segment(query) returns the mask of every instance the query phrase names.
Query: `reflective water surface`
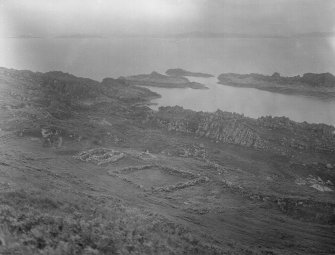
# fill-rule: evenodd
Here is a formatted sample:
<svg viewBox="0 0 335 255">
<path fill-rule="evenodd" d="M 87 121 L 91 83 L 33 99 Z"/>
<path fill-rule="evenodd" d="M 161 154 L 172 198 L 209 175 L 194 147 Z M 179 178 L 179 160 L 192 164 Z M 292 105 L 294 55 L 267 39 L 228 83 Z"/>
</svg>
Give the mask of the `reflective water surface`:
<svg viewBox="0 0 335 255">
<path fill-rule="evenodd" d="M 224 72 L 247 73 L 253 72 L 267 74 L 271 74 L 276 71 L 284 75 L 295 75 L 307 72 L 328 72 L 335 73 L 335 38 L 265 39 L 249 39 L 245 38 L 235 39 L 222 39 L 195 38 L 191 39 L 153 38 L 65 39 L 45 38 L 36 39 L 0 39 L 0 66 L 44 72 L 54 70 L 58 70 L 71 73 L 78 76 L 100 80 L 106 77 L 117 77 L 157 71 L 163 73 L 168 69 L 179 67 L 192 71 L 205 72 L 217 75 Z M 211 88 L 207 90 L 175 89 L 150 88 L 163 95 L 161 99 L 154 100 L 160 105 L 180 105 L 193 110 L 212 111 L 219 109 L 241 113 L 253 117 L 257 117 L 265 115 L 286 116 L 296 121 L 319 122 L 335 125 L 335 101 L 324 101 L 309 97 L 284 95 L 246 88 L 236 88 L 217 84 L 215 79 L 198 80 Z"/>
<path fill-rule="evenodd" d="M 179 105 L 185 108 L 200 111 L 207 111 L 211 112 L 219 109 L 226 111 L 241 113 L 247 116 L 256 118 L 262 116 L 270 115 L 275 116 L 286 116 L 293 120 L 300 122 L 306 121 L 312 123 L 323 123 L 335 125 L 335 100 L 323 100 L 312 97 L 280 94 L 260 90 L 252 88 L 240 88 L 222 85 L 216 83 L 216 78 L 188 78 L 202 83 L 209 87 L 209 90 L 179 89 L 155 88 L 150 87 L 150 89 L 162 95 L 162 98 L 151 101 L 157 104 L 151 106 L 154 110 L 161 106 L 170 106 Z"/>
</svg>

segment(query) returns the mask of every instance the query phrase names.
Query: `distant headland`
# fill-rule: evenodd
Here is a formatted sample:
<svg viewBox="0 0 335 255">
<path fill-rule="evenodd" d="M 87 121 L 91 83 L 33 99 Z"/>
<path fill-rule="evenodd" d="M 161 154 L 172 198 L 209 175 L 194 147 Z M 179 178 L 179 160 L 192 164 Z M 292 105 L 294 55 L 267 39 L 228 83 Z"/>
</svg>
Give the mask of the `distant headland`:
<svg viewBox="0 0 335 255">
<path fill-rule="evenodd" d="M 166 72 L 166 74 L 170 76 L 181 77 L 185 76 L 198 77 L 207 78 L 214 77 L 214 75 L 206 73 L 199 72 L 195 72 L 187 71 L 183 69 L 179 68 L 174 68 L 176 69 L 168 69 Z"/>
<path fill-rule="evenodd" d="M 196 82 L 192 82 L 187 79 L 187 78 L 179 76 L 170 76 L 164 75 L 154 71 L 150 74 L 143 74 L 130 76 L 123 78 L 126 80 L 131 84 L 135 85 L 150 86 L 154 87 L 175 88 L 183 88 L 202 89 L 206 89 L 208 88 L 204 85 Z"/>
<path fill-rule="evenodd" d="M 330 73 L 306 73 L 301 76 L 300 75 L 291 77 L 284 77 L 276 72 L 270 76 L 255 73 L 247 74 L 224 73 L 218 76 L 218 79 L 220 84 L 238 87 L 243 87 L 254 88 L 267 91 L 285 94 L 303 95 L 308 96 L 313 96 L 321 98 L 335 98 L 335 76 Z"/>
</svg>

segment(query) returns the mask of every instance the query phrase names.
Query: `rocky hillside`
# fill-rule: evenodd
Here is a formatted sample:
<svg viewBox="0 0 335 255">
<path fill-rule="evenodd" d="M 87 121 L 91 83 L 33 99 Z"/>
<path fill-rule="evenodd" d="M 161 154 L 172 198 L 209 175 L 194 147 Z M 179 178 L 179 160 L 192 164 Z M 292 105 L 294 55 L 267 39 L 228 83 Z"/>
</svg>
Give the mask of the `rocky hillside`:
<svg viewBox="0 0 335 255">
<path fill-rule="evenodd" d="M 190 110 L 185 110 L 181 107 L 177 106 L 174 107 L 160 107 L 159 112 L 153 116 L 153 120 L 158 125 L 166 128 L 170 131 L 174 131 L 193 134 L 197 136 L 206 137 L 217 142 L 236 144 L 249 147 L 260 148 L 266 148 L 267 144 L 265 140 L 262 139 L 245 120 L 243 116 L 237 114 L 219 111 L 212 113 L 194 112 Z"/>
<path fill-rule="evenodd" d="M 119 99 L 120 100 L 129 102 L 133 101 L 134 103 L 147 101 L 150 99 L 156 98 L 160 97 L 160 95 L 144 87 L 132 86 L 126 80 L 121 78 L 117 79 L 109 78 L 105 78 L 101 83 L 102 88 L 103 90 L 103 94 L 110 97 Z"/>
<path fill-rule="evenodd" d="M 195 112 L 190 110 L 184 110 L 182 107 L 176 106 L 174 107 L 160 107 L 159 112 L 154 114 L 150 120 L 160 126 L 172 131 L 192 134 L 199 137 L 206 137 L 216 142 L 233 144 L 265 150 L 272 150 L 283 153 L 287 153 L 292 148 L 296 148 L 302 150 L 310 150 L 335 152 L 335 128 L 331 126 L 320 124 L 297 123 L 286 118 L 272 117 L 264 117 L 257 119 L 248 118 L 240 114 L 225 112 L 219 110 L 214 113 Z"/>
<path fill-rule="evenodd" d="M 0 128 L 6 130 L 12 130 L 20 133 L 24 130 L 37 130 L 42 126 L 47 125 L 62 125 L 68 126 L 70 122 L 77 118 L 78 114 L 92 107 L 106 103 L 110 105 L 114 105 L 113 111 L 121 110 L 130 105 L 137 105 L 159 96 L 159 95 L 143 87 L 131 86 L 121 79 L 106 78 L 101 83 L 90 79 L 77 77 L 63 72 L 51 72 L 43 73 L 0 68 L 0 107 L 7 110 L 1 113 L 2 123 L 0 123 Z M 130 112 L 123 110 L 124 114 Z"/>
</svg>

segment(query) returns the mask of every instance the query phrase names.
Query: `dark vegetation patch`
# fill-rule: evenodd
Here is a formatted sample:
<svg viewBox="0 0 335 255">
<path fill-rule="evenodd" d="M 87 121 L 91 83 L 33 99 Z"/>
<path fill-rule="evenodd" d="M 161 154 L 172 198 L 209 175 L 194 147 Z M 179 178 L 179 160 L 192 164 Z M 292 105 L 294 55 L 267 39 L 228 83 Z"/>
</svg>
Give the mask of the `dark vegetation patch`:
<svg viewBox="0 0 335 255">
<path fill-rule="evenodd" d="M 0 254 L 123 254 L 223 254 L 214 244 L 208 244 L 191 233 L 183 227 L 174 223 L 165 221 L 157 216 L 126 207 L 114 201 L 108 204 L 98 206 L 97 202 L 91 201 L 84 202 L 80 199 L 70 203 L 65 201 L 61 202 L 46 195 L 21 191 L 0 194 L 1 203 L 0 210 L 1 239 Z"/>
</svg>

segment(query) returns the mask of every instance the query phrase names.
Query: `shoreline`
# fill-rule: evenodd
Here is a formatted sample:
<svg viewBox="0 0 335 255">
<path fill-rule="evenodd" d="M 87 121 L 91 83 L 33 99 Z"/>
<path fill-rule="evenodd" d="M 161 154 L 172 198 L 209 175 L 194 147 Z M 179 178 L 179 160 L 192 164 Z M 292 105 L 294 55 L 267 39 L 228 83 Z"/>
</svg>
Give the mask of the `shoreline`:
<svg viewBox="0 0 335 255">
<path fill-rule="evenodd" d="M 239 88 L 251 88 L 269 92 L 273 93 L 284 94 L 282 95 L 302 96 L 314 98 L 317 98 L 321 100 L 328 100 L 335 101 L 335 90 L 334 92 L 312 91 L 307 91 L 295 90 L 290 88 L 280 87 L 270 87 L 259 86 L 251 84 L 245 84 L 229 82 L 222 82 L 218 81 L 217 84 Z"/>
<path fill-rule="evenodd" d="M 218 76 L 218 84 L 239 87 L 251 88 L 289 95 L 301 95 L 315 97 L 322 99 L 326 99 L 330 98 L 335 99 L 335 76 L 330 73 L 307 73 L 300 75 L 289 77 L 284 77 L 276 72 L 271 75 L 272 76 L 255 73 L 246 74 L 228 73 L 223 73 Z"/>
<path fill-rule="evenodd" d="M 215 109 L 208 110 L 196 109 L 191 106 L 185 105 L 179 102 L 167 104 L 158 100 L 164 98 L 164 91 L 172 91 L 172 89 L 179 89 L 175 92 L 179 94 L 178 90 L 187 89 L 188 88 L 157 88 L 163 90 L 162 92 L 149 88 L 149 86 L 141 85 L 140 86 L 146 87 L 152 91 L 162 96 L 154 99 L 158 99 L 154 104 L 156 107 L 152 108 L 152 100 L 146 105 L 153 110 L 157 112 L 159 107 L 164 107 L 169 106 L 171 107 L 176 106 L 180 106 L 186 109 L 198 112 L 213 113 L 218 110 L 221 110 L 226 112 L 242 114 L 249 118 L 258 119 L 264 117 L 270 116 L 275 117 L 285 117 L 297 123 L 303 123 L 305 122 L 311 124 L 323 124 L 335 127 L 335 123 L 330 122 L 322 121 L 322 119 L 318 120 L 310 120 L 302 118 L 295 118 L 286 114 L 278 114 L 274 113 L 249 115 L 248 112 L 229 109 L 222 107 L 218 107 Z M 320 97 L 312 96 L 308 94 L 304 95 L 296 93 L 281 93 L 275 92 L 271 90 L 263 89 L 259 89 L 254 87 L 238 86 L 223 84 L 219 84 L 224 86 L 243 89 L 254 89 L 260 91 L 266 92 L 272 95 L 292 96 L 293 100 L 297 97 L 301 98 L 305 98 L 308 100 L 316 100 L 322 102 L 326 101 L 329 102 L 333 102 L 333 99 L 328 97 Z M 203 83 L 212 91 L 212 86 L 217 85 L 217 83 L 213 84 L 209 84 Z M 194 90 L 190 90 L 191 94 Z"/>
</svg>

